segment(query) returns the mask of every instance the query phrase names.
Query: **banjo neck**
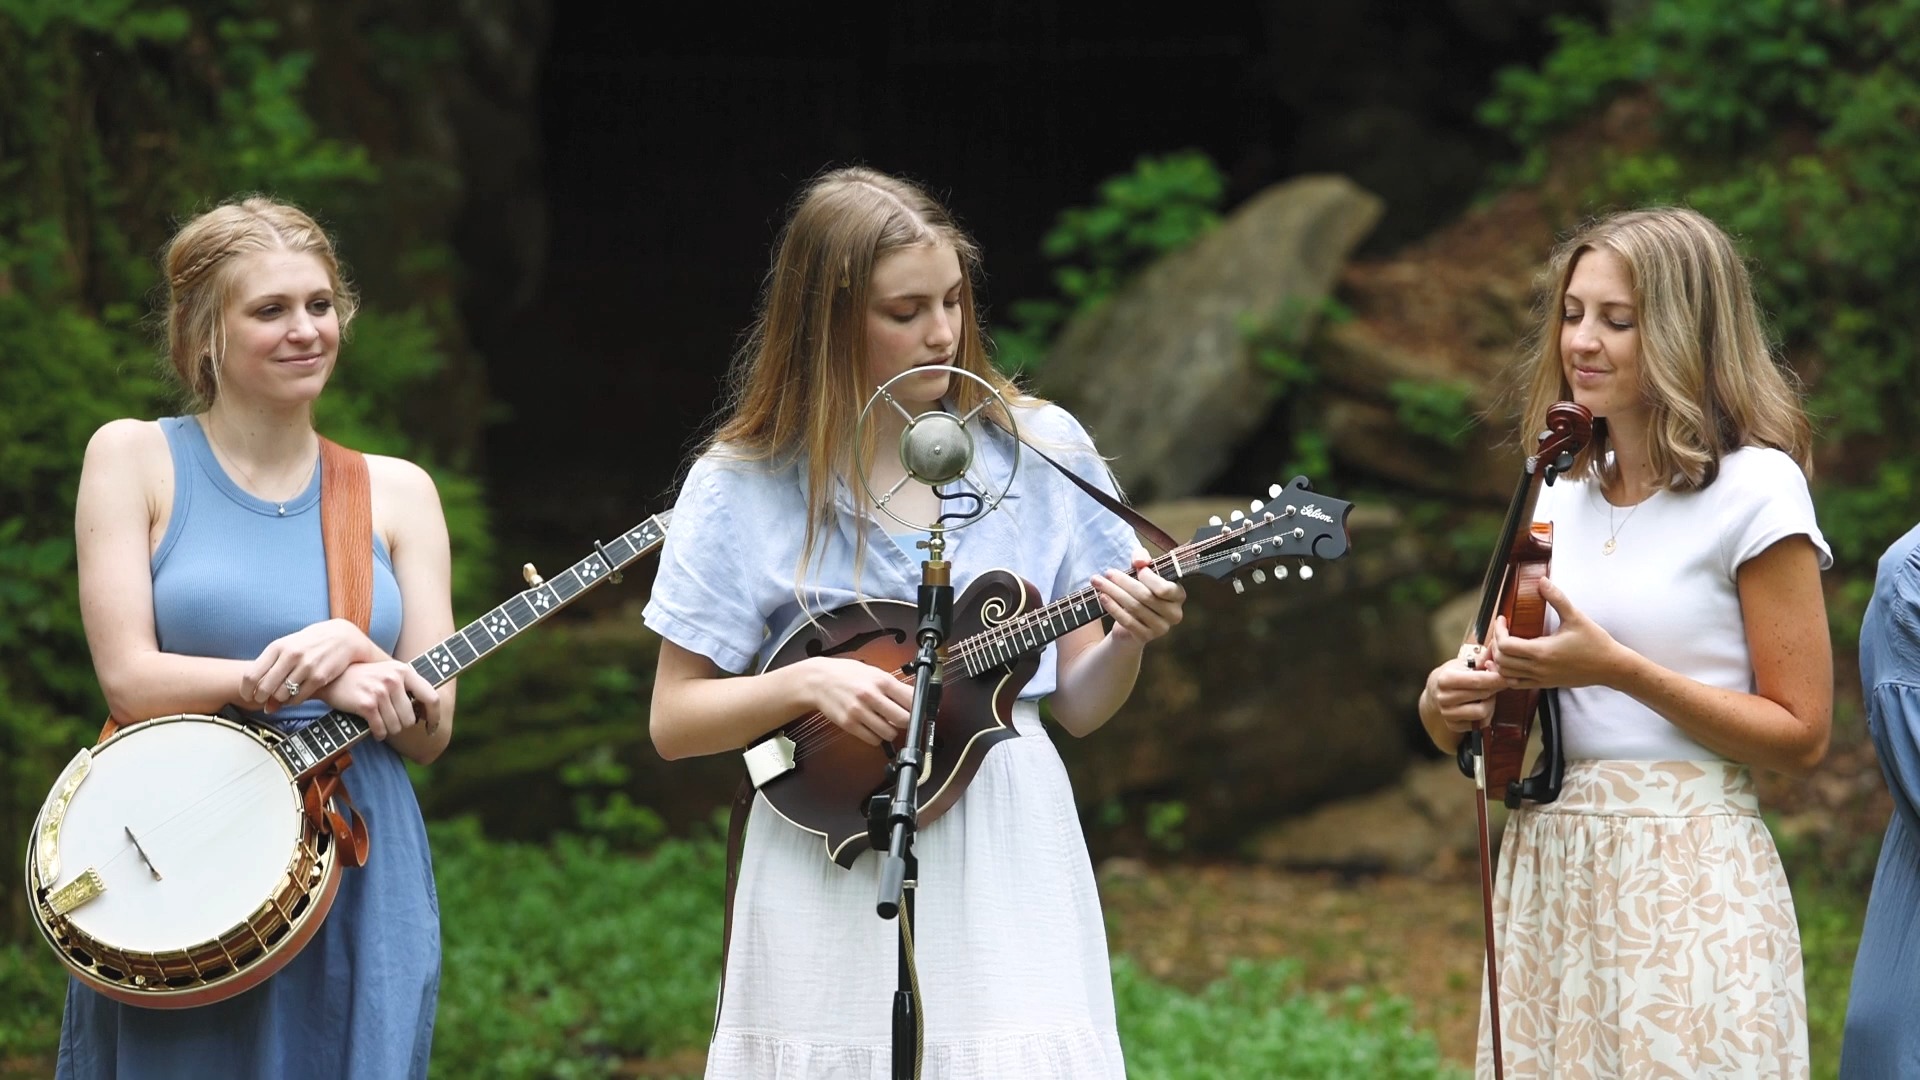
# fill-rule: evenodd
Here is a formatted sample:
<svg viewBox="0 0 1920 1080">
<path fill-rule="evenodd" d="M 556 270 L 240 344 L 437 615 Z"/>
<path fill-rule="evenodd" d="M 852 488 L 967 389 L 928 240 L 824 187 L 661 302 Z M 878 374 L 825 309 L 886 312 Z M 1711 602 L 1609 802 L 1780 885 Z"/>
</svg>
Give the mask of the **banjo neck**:
<svg viewBox="0 0 1920 1080">
<path fill-rule="evenodd" d="M 557 576 L 543 580 L 526 568 L 532 587 L 513 596 L 410 661 L 415 671 L 433 687 L 443 685 L 525 630 L 537 624 L 607 578 L 617 576 L 622 569 L 661 545 L 671 519 L 671 510 L 650 517 L 611 542 L 594 545 L 596 550 Z M 295 733 L 285 736 L 272 750 L 298 779 L 316 771 L 371 733 L 367 720 L 355 714 L 335 709 Z"/>
</svg>

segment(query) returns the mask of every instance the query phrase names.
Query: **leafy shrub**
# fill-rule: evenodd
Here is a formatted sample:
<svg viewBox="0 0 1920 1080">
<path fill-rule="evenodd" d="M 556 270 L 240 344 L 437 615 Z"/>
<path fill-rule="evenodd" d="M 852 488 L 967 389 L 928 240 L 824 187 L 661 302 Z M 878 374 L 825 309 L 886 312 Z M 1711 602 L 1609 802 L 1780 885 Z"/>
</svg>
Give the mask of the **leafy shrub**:
<svg viewBox="0 0 1920 1080">
<path fill-rule="evenodd" d="M 1815 1080 L 1831 1080 L 1839 1075 L 1838 1066 L 1854 962 L 1864 924 L 1866 898 L 1863 892 L 1816 885 L 1810 887 L 1796 878 L 1794 885 L 1795 906 L 1801 931 L 1808 1016 L 1809 1047 Z"/>
<path fill-rule="evenodd" d="M 603 839 L 562 834 L 547 845 L 490 842 L 470 818 L 431 826 L 443 923 L 444 973 L 435 1042 L 435 1071 L 444 1075 L 512 1078 L 609 1076 L 623 1059 L 657 1056 L 704 1043 L 710 1030 L 720 961 L 724 845 L 710 838 L 668 841 L 644 858 L 620 856 Z"/>
<path fill-rule="evenodd" d="M 0 1011 L 0 1076 L 47 1076 L 57 1047 L 67 978 L 50 950 L 37 940 L 20 944 L 0 944 L 0 1001 L 6 1004 Z"/>
<path fill-rule="evenodd" d="M 1197 150 L 1139 158 L 1132 173 L 1109 178 L 1101 184 L 1095 205 L 1065 209 L 1042 241 L 1042 253 L 1058 264 L 1053 275 L 1058 298 L 1016 301 L 1009 306 L 1010 320 L 993 328 L 996 364 L 1009 373 L 1030 370 L 1040 362 L 1053 336 L 1074 314 L 1103 302 L 1130 276 L 1156 258 L 1189 245 L 1218 223 L 1218 210 L 1225 191 L 1224 179 L 1209 157 Z"/>
<path fill-rule="evenodd" d="M 1147 978 L 1129 958 L 1114 961 L 1116 1005 L 1129 1076 L 1142 1080 L 1251 1080 L 1367 1077 L 1371 1080 L 1404 1078 L 1465 1077 L 1467 1072 L 1446 1066 L 1431 1035 L 1413 1031 L 1407 1002 L 1355 987 L 1336 996 L 1302 992 L 1298 964 L 1235 962 L 1227 976 L 1193 995 Z"/>
</svg>

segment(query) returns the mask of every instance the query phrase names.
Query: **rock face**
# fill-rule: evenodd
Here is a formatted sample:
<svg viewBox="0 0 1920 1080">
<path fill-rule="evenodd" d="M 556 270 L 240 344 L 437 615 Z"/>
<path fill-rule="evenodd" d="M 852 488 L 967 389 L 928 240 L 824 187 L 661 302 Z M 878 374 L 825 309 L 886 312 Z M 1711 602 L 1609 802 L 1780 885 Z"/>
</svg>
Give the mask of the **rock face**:
<svg viewBox="0 0 1920 1080">
<path fill-rule="evenodd" d="M 1350 874 L 1432 872 L 1447 877 L 1459 864 L 1472 865 L 1477 858 L 1477 821 L 1475 788 L 1452 761 L 1426 761 L 1410 767 L 1396 785 L 1379 792 L 1330 803 L 1255 833 L 1242 850 L 1252 858 L 1291 869 L 1334 870 Z M 1489 831 L 1496 850 L 1509 810 L 1497 798 L 1489 803 Z"/>
<path fill-rule="evenodd" d="M 1086 741 L 1059 736 L 1097 847 L 1116 818 L 1120 847 L 1155 803 L 1181 808 L 1180 841 L 1205 850 L 1247 850 L 1249 836 L 1290 814 L 1378 792 L 1388 806 L 1342 811 L 1360 818 L 1306 822 L 1291 840 L 1263 840 L 1265 857 L 1304 864 L 1408 867 L 1458 846 L 1457 821 L 1420 810 L 1421 826 L 1387 844 L 1359 820 L 1419 809 L 1398 786 L 1403 772 L 1432 755 L 1416 715 L 1417 696 L 1431 665 L 1455 652 L 1478 597 L 1440 603 L 1482 566 L 1488 553 L 1448 534 L 1469 510 L 1495 522 L 1512 489 L 1520 457 L 1504 414 L 1501 377 L 1527 334 L 1534 267 L 1551 238 L 1537 202 L 1505 197 L 1395 256 L 1329 267 L 1374 202 L 1346 182 L 1312 178 L 1272 190 L 1193 251 L 1167 258 L 1069 330 L 1041 374 L 1102 439 L 1129 491 L 1189 496 L 1149 507 L 1149 517 L 1188 529 L 1244 503 L 1191 495 L 1222 483 L 1219 463 L 1231 455 L 1238 464 L 1224 479 L 1235 485 L 1294 456 L 1292 441 L 1305 429 L 1323 438 L 1329 473 L 1314 479 L 1331 494 L 1354 502 L 1351 555 L 1307 581 L 1257 587 L 1242 595 L 1203 581 L 1190 583 L 1186 622 L 1148 650 L 1134 696 L 1118 716 Z M 1334 287 L 1352 316 L 1299 339 L 1295 355 L 1312 374 L 1279 396 L 1272 375 L 1251 364 L 1234 314 L 1286 294 L 1315 310 Z M 1451 429 L 1407 420 L 1407 390 L 1439 386 L 1458 397 Z M 1311 269 L 1247 269 L 1282 252 L 1283 239 L 1314 252 Z M 1281 281 L 1254 300 L 1247 275 L 1258 272 Z M 1329 832 L 1318 844 L 1359 843 L 1353 851 L 1317 850 L 1300 838 Z M 1318 230 L 1298 228 L 1305 214 L 1320 215 Z M 1470 790 L 1457 793 L 1471 825 Z"/>
<path fill-rule="evenodd" d="M 1280 184 L 1253 198 L 1195 246 L 1157 262 L 1101 306 L 1070 321 L 1038 374 L 1041 390 L 1069 407 L 1097 436 L 1125 432 L 1126 444 L 1112 465 L 1123 486 L 1137 498 L 1180 497 L 1201 489 L 1269 412 L 1274 396 L 1273 379 L 1257 367 L 1247 341 L 1249 324 L 1284 320 L 1289 336 L 1304 342 L 1351 250 L 1367 234 L 1382 211 L 1381 201 L 1339 176 L 1311 176 Z"/>
<path fill-rule="evenodd" d="M 1391 509 L 1359 506 L 1349 521 L 1353 552 L 1338 562 L 1313 564 L 1312 579 L 1301 581 L 1296 561 L 1287 579 L 1236 590 L 1204 578 L 1190 581 L 1186 617 L 1176 631 L 1147 649 L 1134 696 L 1108 724 L 1085 739 L 1054 735 L 1072 771 L 1078 799 L 1090 811 L 1117 806 L 1130 814 L 1155 802 L 1179 802 L 1184 808 L 1183 840 L 1202 850 L 1236 850 L 1251 827 L 1333 798 L 1390 784 L 1414 756 L 1418 731 L 1412 708 L 1430 661 L 1424 648 L 1428 617 L 1424 608 L 1394 601 L 1392 584 L 1417 569 L 1418 553 Z M 1192 500 L 1146 507 L 1147 515 L 1181 537 L 1211 514 L 1246 504 Z"/>
</svg>

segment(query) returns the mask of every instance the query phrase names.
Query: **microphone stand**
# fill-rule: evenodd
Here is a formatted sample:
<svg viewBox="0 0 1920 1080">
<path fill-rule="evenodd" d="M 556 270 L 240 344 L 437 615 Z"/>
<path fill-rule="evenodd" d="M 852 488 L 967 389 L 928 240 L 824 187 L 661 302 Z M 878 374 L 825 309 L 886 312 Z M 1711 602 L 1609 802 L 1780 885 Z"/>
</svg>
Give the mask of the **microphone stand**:
<svg viewBox="0 0 1920 1080">
<path fill-rule="evenodd" d="M 917 654 L 913 662 L 914 678 L 913 700 L 904 746 L 890 761 L 894 793 L 874 795 L 869 806 L 869 837 L 875 847 L 885 849 L 876 913 L 885 920 L 904 914 L 898 945 L 898 983 L 892 1010 L 892 1080 L 913 1080 L 917 1077 L 921 1022 L 917 1009 L 912 959 L 914 891 L 917 886 L 917 857 L 911 849 L 917 814 L 916 790 L 922 767 L 922 748 L 938 711 L 942 680 L 940 651 L 949 633 L 953 598 L 942 527 L 937 521 L 930 530 L 918 596 Z"/>
</svg>

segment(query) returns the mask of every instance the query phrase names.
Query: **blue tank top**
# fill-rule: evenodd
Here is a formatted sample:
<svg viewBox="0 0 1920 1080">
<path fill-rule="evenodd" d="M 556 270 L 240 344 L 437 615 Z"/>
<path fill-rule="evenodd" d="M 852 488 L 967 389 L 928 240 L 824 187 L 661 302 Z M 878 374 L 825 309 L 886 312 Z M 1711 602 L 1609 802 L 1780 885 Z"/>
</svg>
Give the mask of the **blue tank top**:
<svg viewBox="0 0 1920 1080">
<path fill-rule="evenodd" d="M 155 631 L 161 651 L 186 655 L 251 660 L 274 639 L 331 617 L 320 519 L 321 471 L 317 466 L 307 489 L 284 503 L 269 502 L 247 493 L 218 465 L 199 422 L 189 416 L 159 420 L 169 443 L 175 480 L 173 506 L 167 530 L 151 561 Z M 370 639 L 390 654 L 397 643 L 402 614 L 400 593 L 383 539 L 373 536 L 374 578 Z M 258 718 L 283 731 L 294 731 L 328 711 L 324 702 L 312 699 L 296 707 Z"/>
</svg>

